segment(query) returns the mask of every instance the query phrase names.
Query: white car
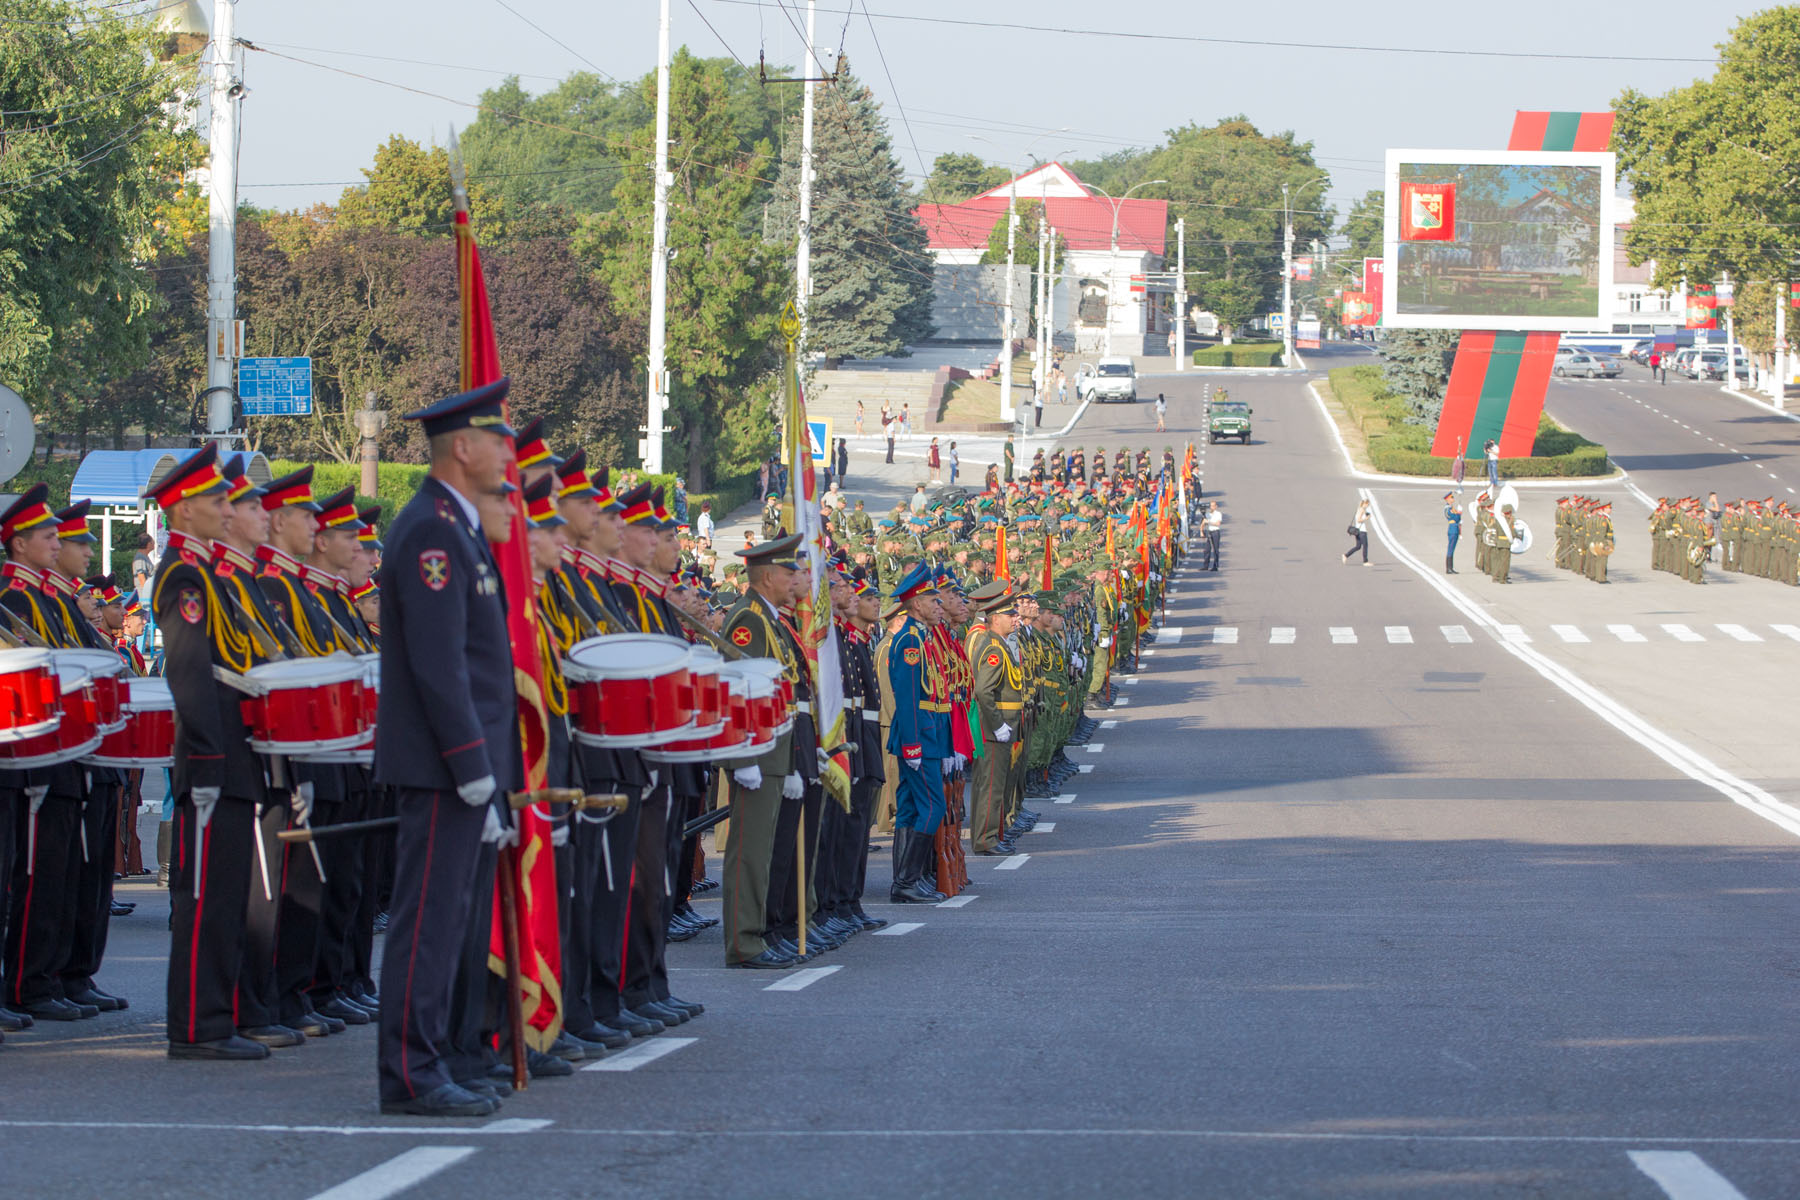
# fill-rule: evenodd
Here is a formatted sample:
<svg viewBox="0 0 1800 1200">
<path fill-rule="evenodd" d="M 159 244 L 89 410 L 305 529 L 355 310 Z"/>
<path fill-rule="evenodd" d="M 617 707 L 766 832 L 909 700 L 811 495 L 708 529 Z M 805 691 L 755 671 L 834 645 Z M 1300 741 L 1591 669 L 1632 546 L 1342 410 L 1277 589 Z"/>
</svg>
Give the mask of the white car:
<svg viewBox="0 0 1800 1200">
<path fill-rule="evenodd" d="M 1077 372 L 1076 389 L 1078 399 L 1105 402 L 1120 400 L 1135 403 L 1137 398 L 1135 388 L 1135 369 L 1130 357 L 1109 357 L 1099 359 L 1091 369 L 1085 366 Z"/>
<path fill-rule="evenodd" d="M 1553 367 L 1553 373 L 1558 376 L 1577 376 L 1589 378 L 1604 377 L 1609 378 L 1619 375 L 1621 368 L 1614 359 L 1578 352 L 1559 356 Z"/>
</svg>

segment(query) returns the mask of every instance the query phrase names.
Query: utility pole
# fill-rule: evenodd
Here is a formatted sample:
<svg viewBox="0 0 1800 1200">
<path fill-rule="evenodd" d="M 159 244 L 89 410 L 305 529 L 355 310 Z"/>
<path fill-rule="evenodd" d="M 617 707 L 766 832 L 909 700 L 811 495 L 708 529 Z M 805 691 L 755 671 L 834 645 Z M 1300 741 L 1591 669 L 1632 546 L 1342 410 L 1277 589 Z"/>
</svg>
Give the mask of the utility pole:
<svg viewBox="0 0 1800 1200">
<path fill-rule="evenodd" d="M 656 133 L 650 323 L 648 341 L 647 417 L 641 458 L 647 472 L 660 473 L 664 470 L 663 437 L 668 388 L 666 356 L 668 241 L 668 206 L 672 177 L 668 169 L 670 86 L 670 0 L 661 0 L 658 33 Z"/>
<path fill-rule="evenodd" d="M 1015 238 L 1018 221 L 1016 206 L 1016 175 L 1009 189 L 1007 257 L 1004 285 L 1002 327 L 1002 343 L 1000 357 L 1001 387 L 1001 420 L 1012 421 L 1016 416 L 1012 400 L 1012 363 L 1011 344 L 1014 321 L 1013 302 Z"/>
<path fill-rule="evenodd" d="M 1282 184 L 1284 226 L 1283 275 L 1283 327 L 1284 365 L 1291 365 L 1294 355 L 1292 304 L 1292 258 L 1294 234 L 1288 184 Z"/>
<path fill-rule="evenodd" d="M 1176 225 L 1178 252 L 1178 261 L 1176 282 L 1175 365 L 1177 372 L 1184 371 L 1186 363 L 1185 330 L 1187 315 L 1187 294 L 1185 280 L 1185 218 L 1178 218 Z"/>
<path fill-rule="evenodd" d="M 812 288 L 810 272 L 812 192 L 814 179 L 814 139 L 815 85 L 812 68 L 815 64 L 816 0 L 808 0 L 805 56 L 802 64 L 804 76 L 803 129 L 798 210 L 798 233 L 796 263 L 797 309 L 799 317 L 798 361 L 802 370 L 806 361 L 809 305 Z"/>
<path fill-rule="evenodd" d="M 243 91 L 238 73 L 233 0 L 214 0 L 209 135 L 209 233 L 206 434 L 209 440 L 222 441 L 230 432 L 235 396 L 235 225 L 237 198 L 238 105 Z"/>
<path fill-rule="evenodd" d="M 1034 357 L 1034 386 L 1041 393 L 1047 390 L 1049 362 L 1047 350 L 1046 300 L 1047 282 L 1046 272 L 1049 234 L 1046 218 L 1047 210 L 1041 206 L 1039 214 L 1037 279 L 1034 294 L 1037 333 Z"/>
<path fill-rule="evenodd" d="M 1056 322 L 1054 307 L 1055 303 L 1055 294 L 1054 283 L 1057 276 L 1056 253 L 1056 230 L 1052 227 L 1049 231 L 1049 241 L 1047 255 L 1047 274 L 1044 291 L 1045 297 L 1045 327 L 1048 331 L 1045 352 L 1046 373 L 1053 360 L 1053 341 Z"/>
</svg>

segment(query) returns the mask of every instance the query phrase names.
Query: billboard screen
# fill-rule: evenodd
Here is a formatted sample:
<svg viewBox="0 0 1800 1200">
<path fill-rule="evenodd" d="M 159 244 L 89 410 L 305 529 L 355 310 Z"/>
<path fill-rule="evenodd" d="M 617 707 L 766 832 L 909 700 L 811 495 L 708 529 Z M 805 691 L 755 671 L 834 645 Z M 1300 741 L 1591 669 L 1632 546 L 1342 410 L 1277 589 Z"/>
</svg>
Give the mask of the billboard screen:
<svg viewBox="0 0 1800 1200">
<path fill-rule="evenodd" d="M 1613 154 L 1453 150 L 1389 150 L 1387 156 L 1384 259 L 1380 293 L 1383 323 L 1389 327 L 1604 332 L 1612 328 L 1615 161 Z"/>
</svg>

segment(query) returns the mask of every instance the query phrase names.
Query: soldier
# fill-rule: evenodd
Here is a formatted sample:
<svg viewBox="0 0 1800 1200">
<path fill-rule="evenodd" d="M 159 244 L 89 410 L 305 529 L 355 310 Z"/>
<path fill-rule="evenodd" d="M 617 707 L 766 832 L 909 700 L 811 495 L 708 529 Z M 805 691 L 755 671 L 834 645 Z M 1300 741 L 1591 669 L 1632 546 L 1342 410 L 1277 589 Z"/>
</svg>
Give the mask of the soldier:
<svg viewBox="0 0 1800 1200">
<path fill-rule="evenodd" d="M 889 642 L 887 657 L 888 677 L 895 702 L 888 748 L 900 763 L 894 837 L 894 878 L 889 897 L 896 903 L 939 902 L 946 897 L 923 883 L 933 852 L 933 836 L 943 816 L 942 760 L 951 755 L 946 706 L 938 697 L 943 693 L 942 680 L 933 680 L 926 652 L 927 629 L 939 616 L 935 582 L 930 568 L 918 563 L 897 583 L 891 598 L 902 603 L 908 617 Z"/>
<path fill-rule="evenodd" d="M 978 711 L 983 746 L 976 770 L 970 828 L 970 845 L 977 855 L 1011 855 L 1016 849 L 1005 837 L 1003 825 L 1008 780 L 1013 762 L 1020 752 L 1020 743 L 1016 740 L 1023 703 L 1024 673 L 1009 640 L 1016 620 L 1008 581 L 996 581 L 977 590 L 970 597 L 980 615 L 968 638 L 969 656 L 974 669 L 973 698 Z"/>
<path fill-rule="evenodd" d="M 482 533 L 478 498 L 499 493 L 513 449 L 502 411 L 509 384 L 505 378 L 406 415 L 421 422 L 431 449 L 429 475 L 390 527 L 381 584 L 385 599 L 380 712 L 377 727 L 375 778 L 397 789 L 395 886 L 383 967 L 379 1060 L 380 1098 L 383 1112 L 435 1116 L 486 1116 L 498 1109 L 499 1099 L 471 1091 L 452 1079 L 445 1052 L 452 1032 L 452 1005 L 462 944 L 478 896 L 492 893 L 491 859 L 482 846 L 499 846 L 512 829 L 505 794 L 521 777 L 512 658 L 499 571 Z"/>
</svg>

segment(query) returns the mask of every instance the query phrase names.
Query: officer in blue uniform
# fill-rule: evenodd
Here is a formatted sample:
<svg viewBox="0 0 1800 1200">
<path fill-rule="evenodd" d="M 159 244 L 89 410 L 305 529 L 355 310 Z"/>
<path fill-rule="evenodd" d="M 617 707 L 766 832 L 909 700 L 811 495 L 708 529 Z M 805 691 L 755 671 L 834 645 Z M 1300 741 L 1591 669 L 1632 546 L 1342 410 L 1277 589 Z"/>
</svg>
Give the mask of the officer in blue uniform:
<svg viewBox="0 0 1800 1200">
<path fill-rule="evenodd" d="M 1454 557 L 1460 536 L 1462 523 L 1462 510 L 1456 500 L 1454 492 L 1446 492 L 1444 496 L 1447 537 L 1446 564 L 1446 574 L 1457 573 L 1454 567 Z"/>
<path fill-rule="evenodd" d="M 907 618 L 888 646 L 888 673 L 894 696 L 894 713 L 886 749 L 900 764 L 894 831 L 894 874 L 890 897 L 896 903 L 940 902 L 945 896 L 923 883 L 934 851 L 933 836 L 945 813 L 941 762 L 952 755 L 947 715 L 927 707 L 934 699 L 929 677 L 931 654 L 926 627 L 937 617 L 936 585 L 931 567 L 921 562 L 908 571 L 891 593 L 892 599 L 905 605 Z"/>
<path fill-rule="evenodd" d="M 500 574 L 481 529 L 478 501 L 501 491 L 513 452 L 513 432 L 502 415 L 509 382 L 505 378 L 406 415 L 421 422 L 431 447 L 429 475 L 389 529 L 379 585 L 383 597 L 382 682 L 374 765 L 376 782 L 396 788 L 397 829 L 394 892 L 382 969 L 378 1084 L 383 1113 L 483 1117 L 498 1108 L 498 1099 L 453 1082 L 447 1058 L 460 949 L 476 896 L 492 892 L 492 857 L 482 846 L 505 840 L 512 827 L 504 796 L 520 775 L 513 667 Z"/>
</svg>

